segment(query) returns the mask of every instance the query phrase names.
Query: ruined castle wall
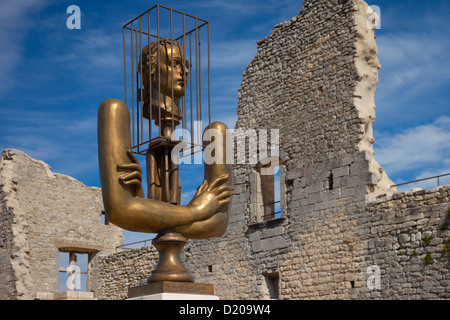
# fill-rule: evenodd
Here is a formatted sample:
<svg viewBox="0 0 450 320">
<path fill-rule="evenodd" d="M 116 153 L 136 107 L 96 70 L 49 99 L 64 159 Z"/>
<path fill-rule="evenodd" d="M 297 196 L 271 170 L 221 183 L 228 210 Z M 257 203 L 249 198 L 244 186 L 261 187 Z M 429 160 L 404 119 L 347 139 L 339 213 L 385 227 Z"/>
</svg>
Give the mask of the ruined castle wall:
<svg viewBox="0 0 450 320">
<path fill-rule="evenodd" d="M 357 298 L 410 299 L 450 299 L 450 185 L 428 190 L 418 190 L 401 193 L 388 197 L 382 196 L 367 205 L 366 209 L 358 217 L 359 236 L 364 242 L 363 256 L 365 257 L 365 266 L 369 267 L 373 265 L 380 267 L 380 289 L 360 292 Z M 361 280 L 365 280 L 368 274 L 364 274 Z"/>
<path fill-rule="evenodd" d="M 0 289 L 0 300 L 9 299 L 14 299 L 17 295 L 14 279 L 14 271 L 12 267 L 10 259 L 13 245 L 12 222 L 12 210 L 6 206 L 6 190 L 4 190 L 5 186 L 0 183 L 0 211 L 2 214 L 0 217 Z"/>
<path fill-rule="evenodd" d="M 366 27 L 371 13 L 364 1 L 306 1 L 298 16 L 275 27 L 271 35 L 259 42 L 257 54 L 244 73 L 239 95 L 237 129 L 280 129 L 280 158 L 287 171 L 282 182 L 286 204 L 281 218 L 270 221 L 255 222 L 252 218 L 255 205 L 252 195 L 252 175 L 256 171 L 254 165 L 234 165 L 236 193 L 233 201 L 231 222 L 226 235 L 219 239 L 191 242 L 189 264 L 199 280 L 214 283 L 221 298 L 258 299 L 271 297 L 270 281 L 278 281 L 278 297 L 284 299 L 349 299 L 373 297 L 448 297 L 448 271 L 443 267 L 449 256 L 444 255 L 442 262 L 426 266 L 425 272 L 431 270 L 426 287 L 413 284 L 418 276 L 412 276 L 410 270 L 424 268 L 423 259 L 403 261 L 401 269 L 387 266 L 401 262 L 382 258 L 393 254 L 389 246 L 379 247 L 378 260 L 373 257 L 374 248 L 369 248 L 369 243 L 387 241 L 395 244 L 398 236 L 385 232 L 383 228 L 372 227 L 379 215 L 378 209 L 371 204 L 377 196 L 390 197 L 396 192 L 385 172 L 374 160 L 372 126 L 375 116 L 374 96 L 378 80 L 378 62 L 374 31 Z M 417 210 L 434 210 L 431 216 L 425 214 L 419 225 L 413 228 L 435 230 L 439 223 L 435 217 L 443 208 L 423 207 L 408 195 L 395 195 L 404 202 L 389 209 L 391 215 L 410 215 L 407 207 L 418 206 Z M 371 291 L 367 286 L 367 268 L 373 264 L 380 266 L 384 285 L 381 291 Z M 434 202 L 446 203 L 445 191 L 426 193 Z M 383 221 L 394 230 L 405 228 L 399 219 Z M 436 285 L 442 294 L 434 295 L 429 293 L 431 284 Z M 408 285 L 417 288 L 413 296 Z M 438 284 L 430 279 L 446 279 Z"/>
<path fill-rule="evenodd" d="M 146 280 L 156 265 L 158 258 L 158 251 L 152 246 L 145 246 L 139 248 L 131 249 L 108 255 L 101 258 L 97 266 L 99 283 L 98 295 L 99 299 L 110 300 L 126 299 L 129 287 L 137 286 L 146 284 Z"/>
<path fill-rule="evenodd" d="M 264 276 L 278 271 L 280 278 L 279 298 L 287 299 L 450 299 L 450 276 L 449 272 L 450 242 L 450 185 L 431 190 L 420 190 L 400 193 L 389 196 L 379 196 L 364 207 L 357 208 L 350 214 L 336 213 L 327 220 L 318 218 L 315 222 L 306 227 L 306 235 L 289 231 L 283 220 L 267 222 L 258 226 L 248 226 L 239 232 L 235 227 L 231 227 L 226 239 L 197 241 L 185 250 L 185 263 L 195 275 L 196 282 L 213 283 L 217 294 L 223 299 L 261 299 L 270 298 Z M 157 252 L 153 247 L 148 246 L 116 253 L 102 258 L 99 265 L 101 284 L 98 297 L 102 299 L 126 299 L 127 287 L 145 284 L 147 278 L 157 262 Z M 261 242 L 257 247 L 254 240 L 245 235 L 255 227 Z M 372 288 L 367 285 L 374 271 L 379 272 L 379 286 L 371 282 Z M 236 218 L 232 225 L 236 226 Z"/>
<path fill-rule="evenodd" d="M 283 213 L 280 218 L 263 221 L 255 220 L 255 209 L 259 205 L 254 196 L 257 171 L 255 164 L 236 164 L 233 168 L 233 179 L 236 191 L 232 204 L 232 214 L 228 230 L 221 238 L 190 241 L 185 250 L 186 265 L 194 274 L 197 282 L 213 283 L 220 299 L 352 299 L 375 298 L 411 299 L 449 298 L 448 232 L 444 228 L 449 199 L 449 187 L 417 192 L 397 194 L 393 184 L 374 158 L 372 124 L 375 119 L 374 97 L 377 84 L 379 67 L 374 32 L 366 24 L 371 14 L 366 3 L 361 0 L 305 0 L 299 15 L 276 26 L 268 37 L 259 42 L 256 55 L 245 71 L 239 93 L 237 130 L 279 129 L 281 164 L 285 171 L 282 180 Z M 126 274 L 133 266 L 109 256 L 109 269 Z M 371 288 L 366 282 L 373 274 L 367 272 L 369 267 L 379 271 L 380 287 Z M 127 252 L 135 262 L 135 252 Z M 149 275 L 140 274 L 141 282 Z"/>
<path fill-rule="evenodd" d="M 96 264 L 96 255 L 115 252 L 115 247 L 122 244 L 123 240 L 122 230 L 112 225 L 103 225 L 101 221 L 103 206 L 100 189 L 87 187 L 80 182 L 68 176 L 51 172 L 49 166 L 41 161 L 35 160 L 18 150 L 9 149 L 3 151 L 0 160 L 1 211 L 0 220 L 2 227 L 1 265 L 2 271 L 1 278 L 9 279 L 14 285 L 0 286 L 0 296 L 21 299 L 34 299 L 37 292 L 50 293 L 58 292 L 59 268 L 59 251 L 71 251 L 90 254 L 92 267 Z M 90 291 L 95 291 L 95 279 L 90 275 L 91 282 L 88 286 Z"/>
<path fill-rule="evenodd" d="M 376 46 L 373 31 L 367 32 L 357 25 L 369 17 L 366 3 L 359 1 L 305 1 L 299 15 L 275 27 L 271 35 L 259 42 L 257 54 L 244 73 L 239 95 L 237 129 L 279 129 L 281 162 L 286 168 L 284 183 L 286 203 L 282 218 L 255 224 L 251 219 L 252 214 L 251 175 L 256 171 L 252 165 L 235 165 L 234 170 L 237 191 L 233 203 L 233 216 L 228 232 L 224 238 L 210 241 L 206 244 L 192 244 L 192 265 L 194 270 L 205 270 L 205 259 L 224 268 L 227 274 L 217 287 L 223 297 L 250 299 L 268 297 L 267 286 L 270 277 L 278 277 L 280 298 L 348 298 L 350 294 L 345 285 L 360 273 L 364 259 L 359 254 L 364 245 L 358 238 L 358 228 L 355 214 L 362 211 L 369 197 L 382 193 L 392 193 L 390 180 L 376 165 L 373 156 L 371 130 L 375 108 L 373 97 L 378 79 L 378 62 L 376 58 Z M 223 253 L 215 249 L 223 243 L 227 243 Z M 225 278 L 229 288 L 221 285 Z M 203 254 L 206 248 L 210 256 Z"/>
</svg>

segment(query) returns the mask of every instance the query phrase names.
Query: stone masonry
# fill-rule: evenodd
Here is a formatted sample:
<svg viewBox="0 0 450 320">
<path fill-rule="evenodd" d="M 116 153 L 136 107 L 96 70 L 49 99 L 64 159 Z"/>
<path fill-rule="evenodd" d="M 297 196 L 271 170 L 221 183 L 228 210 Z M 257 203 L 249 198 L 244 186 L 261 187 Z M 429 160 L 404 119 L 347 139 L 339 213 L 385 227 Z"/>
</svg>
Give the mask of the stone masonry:
<svg viewBox="0 0 450 320">
<path fill-rule="evenodd" d="M 98 286 L 95 266 L 100 255 L 115 253 L 115 248 L 123 243 L 122 229 L 112 225 L 104 225 L 101 221 L 103 206 L 100 189 L 87 187 L 80 182 L 68 176 L 51 172 L 50 167 L 41 161 L 35 160 L 18 150 L 8 149 L 1 152 L 0 165 L 0 299 L 32 299 L 46 297 L 58 293 L 59 263 L 59 252 L 73 252 L 89 254 L 89 264 L 87 290 L 96 293 Z M 66 298 L 75 294 L 66 294 Z M 77 297 L 83 296 L 78 293 Z"/>
<path fill-rule="evenodd" d="M 280 218 L 265 220 L 259 217 L 257 188 L 258 167 L 250 163 L 234 165 L 233 176 L 236 193 L 233 199 L 230 225 L 225 235 L 220 238 L 190 242 L 185 251 L 186 266 L 195 274 L 196 282 L 213 283 L 220 299 L 448 299 L 450 294 L 449 255 L 450 237 L 449 186 L 423 191 L 398 193 L 384 171 L 374 159 L 372 125 L 375 119 L 374 95 L 378 81 L 379 64 L 374 32 L 366 23 L 371 14 L 366 3 L 361 0 L 305 0 L 299 15 L 276 26 L 269 36 L 259 41 L 256 55 L 245 71 L 239 93 L 237 129 L 244 133 L 254 129 L 279 129 L 280 138 L 279 155 L 281 162 L 281 201 L 283 212 Z M 155 263 L 155 249 L 148 247 L 123 252 L 102 258 L 100 262 L 103 287 L 99 291 L 99 299 L 125 299 L 127 286 L 144 283 Z"/>
<path fill-rule="evenodd" d="M 223 237 L 205 240 L 191 240 L 184 250 L 184 263 L 194 274 L 197 282 L 214 284 L 216 294 L 223 299 L 450 299 L 450 186 L 399 193 L 374 158 L 372 127 L 375 117 L 374 99 L 379 67 L 374 31 L 366 23 L 371 13 L 363 0 L 305 0 L 299 15 L 274 27 L 270 35 L 258 42 L 257 54 L 245 70 L 239 92 L 237 131 L 245 136 L 254 130 L 279 129 L 280 205 L 283 212 L 280 217 L 265 219 L 261 214 L 261 163 L 234 164 L 233 179 L 236 188 L 229 227 Z M 114 226 L 101 224 L 102 200 L 99 188 L 89 188 L 69 177 L 51 172 L 49 166 L 16 150 L 4 150 L 0 159 L 0 299 L 89 298 L 84 293 L 58 293 L 58 252 L 90 253 L 89 290 L 97 299 L 126 299 L 128 287 L 144 284 L 157 262 L 157 251 L 151 246 L 117 252 L 115 247 L 122 244 L 122 230 Z M 258 157 L 262 163 L 271 154 Z"/>
</svg>

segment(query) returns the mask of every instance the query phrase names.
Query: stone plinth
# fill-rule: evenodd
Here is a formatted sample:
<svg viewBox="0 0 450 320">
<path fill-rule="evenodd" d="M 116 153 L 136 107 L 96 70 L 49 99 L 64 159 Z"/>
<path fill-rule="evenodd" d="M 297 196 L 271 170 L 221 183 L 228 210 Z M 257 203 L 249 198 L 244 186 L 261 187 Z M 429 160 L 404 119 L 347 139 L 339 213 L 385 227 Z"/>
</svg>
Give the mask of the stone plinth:
<svg viewBox="0 0 450 320">
<path fill-rule="evenodd" d="M 94 298 L 94 293 L 92 292 L 70 291 L 66 291 L 62 292 L 54 293 L 49 293 L 37 292 L 36 295 L 35 300 L 99 300 L 96 298 Z"/>
<path fill-rule="evenodd" d="M 194 294 L 190 294 L 170 293 L 160 293 L 156 294 L 148 295 L 127 299 L 128 300 L 219 300 L 219 297 L 214 295 Z"/>
<path fill-rule="evenodd" d="M 172 299 L 175 300 L 185 299 L 192 300 L 211 300 L 211 297 L 214 297 L 214 286 L 211 284 L 184 282 L 161 281 L 144 285 L 132 287 L 128 288 L 128 300 L 168 300 Z"/>
</svg>

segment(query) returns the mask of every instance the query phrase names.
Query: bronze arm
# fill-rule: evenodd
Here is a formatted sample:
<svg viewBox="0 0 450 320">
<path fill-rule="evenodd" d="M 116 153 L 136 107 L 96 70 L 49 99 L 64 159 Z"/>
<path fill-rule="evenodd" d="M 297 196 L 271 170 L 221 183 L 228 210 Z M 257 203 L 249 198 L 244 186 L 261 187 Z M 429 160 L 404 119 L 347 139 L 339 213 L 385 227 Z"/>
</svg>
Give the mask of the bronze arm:
<svg viewBox="0 0 450 320">
<path fill-rule="evenodd" d="M 127 106 L 119 100 L 113 99 L 106 99 L 100 106 L 98 112 L 98 139 L 100 176 L 105 212 L 110 222 L 126 230 L 151 233 L 159 233 L 171 230 L 178 226 L 187 225 L 210 218 L 218 210 L 227 205 L 231 201 L 231 197 L 219 182 L 230 181 L 229 176 L 223 175 L 215 175 L 209 178 L 189 204 L 185 206 L 172 205 L 161 201 L 143 198 L 142 187 L 138 188 L 140 181 L 137 176 L 132 176 L 134 182 L 130 185 L 122 183 L 124 175 L 124 167 L 135 164 L 126 151 L 131 150 L 130 116 Z M 219 174 L 223 171 L 219 170 Z"/>
<path fill-rule="evenodd" d="M 182 234 L 186 237 L 192 239 L 204 239 L 214 237 L 219 237 L 223 235 L 227 229 L 230 217 L 231 203 L 226 203 L 220 207 L 214 215 L 205 220 L 182 226 L 177 227 L 173 229 L 174 231 Z M 220 122 L 214 122 L 204 130 L 206 131 L 211 128 L 219 131 L 223 138 L 222 143 L 215 144 L 215 154 L 222 156 L 222 164 L 214 163 L 210 164 L 204 163 L 204 176 L 206 181 L 211 182 L 218 177 L 225 175 L 229 176 L 229 178 L 221 187 L 231 193 L 231 196 L 234 192 L 234 188 L 232 186 L 232 173 L 231 164 L 226 164 L 227 126 Z M 211 142 L 203 140 L 203 144 L 206 145 Z M 207 133 L 204 138 L 208 136 Z"/>
</svg>

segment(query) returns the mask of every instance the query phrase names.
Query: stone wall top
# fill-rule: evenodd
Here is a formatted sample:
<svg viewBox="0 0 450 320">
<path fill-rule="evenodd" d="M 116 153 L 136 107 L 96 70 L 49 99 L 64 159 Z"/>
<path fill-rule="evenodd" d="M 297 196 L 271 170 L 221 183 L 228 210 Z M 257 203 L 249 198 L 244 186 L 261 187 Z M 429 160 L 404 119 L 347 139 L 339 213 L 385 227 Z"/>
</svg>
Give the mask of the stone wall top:
<svg viewBox="0 0 450 320">
<path fill-rule="evenodd" d="M 13 272 L 17 297 L 21 299 L 32 299 L 37 292 L 54 292 L 58 290 L 59 268 L 59 252 L 73 252 L 90 254 L 92 264 L 94 255 L 108 254 L 115 251 L 116 246 L 121 245 L 123 241 L 122 229 L 112 225 L 107 225 L 102 223 L 103 204 L 100 189 L 88 187 L 75 179 L 65 175 L 51 172 L 49 165 L 41 161 L 35 160 L 21 151 L 13 149 L 2 150 L 0 161 L 0 181 L 1 203 L 0 224 L 4 221 L 8 222 L 2 230 L 3 234 L 9 234 L 9 245 L 2 250 L 10 255 L 5 264 L 10 264 Z"/>
</svg>

